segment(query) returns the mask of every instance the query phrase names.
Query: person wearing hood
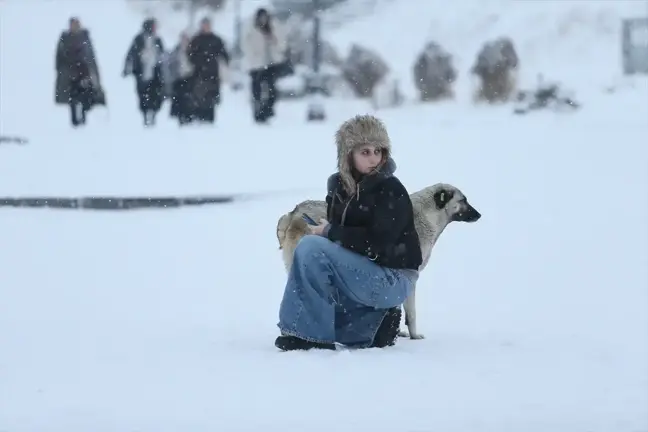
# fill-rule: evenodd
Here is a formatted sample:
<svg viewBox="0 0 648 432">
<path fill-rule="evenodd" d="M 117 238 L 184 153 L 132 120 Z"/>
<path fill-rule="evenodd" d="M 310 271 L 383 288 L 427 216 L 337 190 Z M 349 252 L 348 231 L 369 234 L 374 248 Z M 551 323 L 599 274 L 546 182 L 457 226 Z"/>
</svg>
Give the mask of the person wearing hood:
<svg viewBox="0 0 648 432">
<path fill-rule="evenodd" d="M 91 38 L 88 30 L 82 27 L 79 18 L 73 16 L 69 21 L 69 29 L 62 32 L 59 38 L 56 51 L 55 66 L 57 73 L 55 87 L 55 103 L 68 105 L 70 109 L 72 126 L 77 127 L 86 124 L 86 113 L 95 105 L 106 105 L 105 95 L 102 88 L 99 77 L 99 70 Z"/>
<path fill-rule="evenodd" d="M 391 156 L 391 142 L 385 126 L 379 119 L 370 115 L 361 115 L 344 122 L 336 133 L 338 171 L 329 177 L 327 184 L 327 218 L 311 228 L 311 235 L 304 236 L 297 244 L 279 312 L 279 327 L 281 334 L 275 341 L 275 346 L 284 351 L 316 349 L 335 349 L 335 343 L 357 348 L 386 347 L 394 344 L 398 334 L 401 316 L 401 305 L 413 290 L 422 260 L 420 242 L 414 223 L 413 207 L 407 190 L 394 174 L 396 166 Z"/>
<path fill-rule="evenodd" d="M 152 126 L 155 122 L 155 118 L 161 107 L 164 97 L 164 87 L 162 65 L 164 47 L 161 38 L 156 35 L 156 21 L 152 19 L 146 19 L 143 24 L 141 32 L 136 35 L 128 51 L 126 58 L 122 76 L 134 75 L 139 103 L 139 108 L 143 116 L 145 126 Z"/>
</svg>

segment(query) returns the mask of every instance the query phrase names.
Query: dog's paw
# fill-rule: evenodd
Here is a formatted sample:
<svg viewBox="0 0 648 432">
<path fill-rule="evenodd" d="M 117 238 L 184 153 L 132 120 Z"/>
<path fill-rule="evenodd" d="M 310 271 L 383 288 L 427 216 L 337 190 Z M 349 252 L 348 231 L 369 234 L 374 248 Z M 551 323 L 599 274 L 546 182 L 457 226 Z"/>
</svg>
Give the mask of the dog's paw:
<svg viewBox="0 0 648 432">
<path fill-rule="evenodd" d="M 409 337 L 409 335 L 408 331 L 402 330 L 400 330 L 398 334 L 399 337 L 407 337 L 405 338 Z"/>
<path fill-rule="evenodd" d="M 422 334 L 414 334 L 410 336 L 410 339 L 415 340 L 420 340 L 425 338 L 426 337 Z"/>
</svg>

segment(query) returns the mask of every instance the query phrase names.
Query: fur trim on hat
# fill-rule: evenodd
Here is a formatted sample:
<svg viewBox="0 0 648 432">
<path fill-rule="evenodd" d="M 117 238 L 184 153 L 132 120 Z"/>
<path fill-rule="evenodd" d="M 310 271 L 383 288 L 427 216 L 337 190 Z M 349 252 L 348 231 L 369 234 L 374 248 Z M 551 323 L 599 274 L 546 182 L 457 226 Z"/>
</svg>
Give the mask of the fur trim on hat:
<svg viewBox="0 0 648 432">
<path fill-rule="evenodd" d="M 337 148 L 337 155 L 338 169 L 342 183 L 346 191 L 351 195 L 355 192 L 356 186 L 356 182 L 353 177 L 352 172 L 351 152 L 358 147 L 369 144 L 379 147 L 383 150 L 383 161 L 387 161 L 391 154 L 391 142 L 386 127 L 382 121 L 371 115 L 358 115 L 343 123 L 335 134 L 335 140 Z"/>
</svg>

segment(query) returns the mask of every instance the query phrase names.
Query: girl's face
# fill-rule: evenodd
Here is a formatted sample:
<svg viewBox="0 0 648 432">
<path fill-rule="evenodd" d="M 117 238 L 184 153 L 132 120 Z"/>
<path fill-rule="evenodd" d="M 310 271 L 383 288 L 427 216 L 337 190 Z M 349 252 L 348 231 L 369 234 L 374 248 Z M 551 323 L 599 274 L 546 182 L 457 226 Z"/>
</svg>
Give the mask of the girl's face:
<svg viewBox="0 0 648 432">
<path fill-rule="evenodd" d="M 355 169 L 362 174 L 369 174 L 379 166 L 383 159 L 383 153 L 382 149 L 373 145 L 367 144 L 353 150 L 352 155 L 352 161 Z"/>
</svg>

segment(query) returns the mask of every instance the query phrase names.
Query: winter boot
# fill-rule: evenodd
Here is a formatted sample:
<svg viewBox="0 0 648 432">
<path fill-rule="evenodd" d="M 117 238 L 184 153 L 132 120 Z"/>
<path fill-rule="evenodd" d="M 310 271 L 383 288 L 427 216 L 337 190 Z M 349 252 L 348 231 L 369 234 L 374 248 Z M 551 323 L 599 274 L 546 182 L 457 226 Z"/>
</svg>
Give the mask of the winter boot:
<svg viewBox="0 0 648 432">
<path fill-rule="evenodd" d="M 395 345 L 395 342 L 398 336 L 402 312 L 400 307 L 395 307 L 389 309 L 387 314 L 383 320 L 376 333 L 374 340 L 370 346 L 372 348 L 382 348 Z"/>
<path fill-rule="evenodd" d="M 312 342 L 293 336 L 289 336 L 283 335 L 278 337 L 275 341 L 275 346 L 283 351 L 306 350 L 314 349 L 318 349 L 335 350 L 336 349 L 334 344 Z"/>
</svg>

